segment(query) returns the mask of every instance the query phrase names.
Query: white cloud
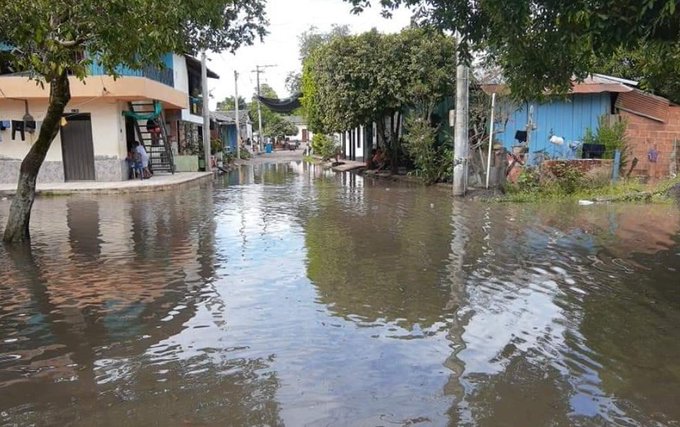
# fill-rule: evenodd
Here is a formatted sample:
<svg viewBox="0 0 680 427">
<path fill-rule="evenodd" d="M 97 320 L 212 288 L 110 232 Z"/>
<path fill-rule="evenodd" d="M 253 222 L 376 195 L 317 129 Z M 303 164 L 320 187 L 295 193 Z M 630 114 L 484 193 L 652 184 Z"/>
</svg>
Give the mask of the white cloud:
<svg viewBox="0 0 680 427">
<path fill-rule="evenodd" d="M 249 99 L 255 91 L 256 81 L 254 70 L 256 65 L 276 64 L 276 67 L 267 69 L 260 80 L 267 83 L 275 89 L 280 96 L 287 95 L 284 84 L 286 75 L 291 71 L 298 71 L 301 67 L 298 55 L 298 35 L 313 25 L 323 31 L 328 30 L 333 24 L 348 25 L 355 34 L 376 28 L 383 33 L 397 32 L 409 24 L 411 13 L 407 10 L 397 10 L 391 19 L 381 18 L 379 8 L 368 9 L 359 15 L 352 15 L 350 4 L 342 0 L 268 0 L 267 13 L 270 24 L 268 28 L 269 33 L 263 41 L 251 46 L 242 48 L 234 55 L 227 53 L 218 54 L 214 53 L 210 54 L 209 68 L 220 75 L 220 79 L 209 82 L 212 95 L 211 108 L 216 107 L 216 102 L 234 94 L 234 70 L 239 72 L 239 95 Z"/>
</svg>

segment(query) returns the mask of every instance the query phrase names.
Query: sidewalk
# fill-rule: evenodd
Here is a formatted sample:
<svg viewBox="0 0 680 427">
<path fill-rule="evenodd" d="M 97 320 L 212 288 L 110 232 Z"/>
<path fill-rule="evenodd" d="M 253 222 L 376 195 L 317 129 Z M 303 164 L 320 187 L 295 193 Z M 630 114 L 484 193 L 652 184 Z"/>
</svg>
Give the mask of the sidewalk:
<svg viewBox="0 0 680 427">
<path fill-rule="evenodd" d="M 36 195 L 59 195 L 82 194 L 107 194 L 130 193 L 151 192 L 168 190 L 176 188 L 181 185 L 200 180 L 207 180 L 214 175 L 210 172 L 189 172 L 185 173 L 181 173 L 157 175 L 148 180 L 134 180 L 110 182 L 81 181 L 75 182 L 43 183 L 37 183 Z M 16 184 L 0 184 L 0 196 L 12 196 L 16 191 Z"/>
</svg>

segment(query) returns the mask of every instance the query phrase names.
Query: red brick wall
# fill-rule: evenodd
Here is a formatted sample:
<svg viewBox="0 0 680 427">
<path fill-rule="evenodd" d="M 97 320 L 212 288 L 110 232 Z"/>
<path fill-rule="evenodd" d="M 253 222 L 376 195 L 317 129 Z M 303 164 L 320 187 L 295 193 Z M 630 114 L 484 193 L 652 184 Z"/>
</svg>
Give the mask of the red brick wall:
<svg viewBox="0 0 680 427">
<path fill-rule="evenodd" d="M 680 141 L 680 106 L 670 106 L 667 123 L 662 123 L 623 111 L 619 114 L 627 120 L 627 132 L 628 142 L 631 149 L 630 163 L 635 156 L 639 161 L 631 176 L 636 176 L 656 180 L 668 177 L 670 172 L 670 163 L 675 141 Z M 656 163 L 652 162 L 648 159 L 648 153 L 654 147 L 658 153 L 658 159 Z"/>
</svg>

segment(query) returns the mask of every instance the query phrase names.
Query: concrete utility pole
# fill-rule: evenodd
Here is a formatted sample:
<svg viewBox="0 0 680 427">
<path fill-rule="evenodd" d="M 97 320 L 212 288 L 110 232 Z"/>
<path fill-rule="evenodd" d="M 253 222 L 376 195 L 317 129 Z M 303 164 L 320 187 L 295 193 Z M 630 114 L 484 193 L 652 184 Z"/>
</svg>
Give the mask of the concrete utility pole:
<svg viewBox="0 0 680 427">
<path fill-rule="evenodd" d="M 238 73 L 235 69 L 234 73 L 235 83 L 235 112 L 236 134 L 236 149 L 237 159 L 240 159 L 240 143 L 241 139 L 240 130 L 239 104 L 238 89 Z"/>
<path fill-rule="evenodd" d="M 211 171 L 210 158 L 210 150 L 211 146 L 210 141 L 210 123 L 209 96 L 207 75 L 206 52 L 202 51 L 201 62 L 202 82 L 203 122 L 202 135 L 203 139 L 204 155 L 205 167 L 206 171 Z"/>
<path fill-rule="evenodd" d="M 453 192 L 454 196 L 464 196 L 467 190 L 468 174 L 468 158 L 469 154 L 468 133 L 469 105 L 469 67 L 463 64 L 461 57 L 458 54 L 457 61 L 456 102 L 455 126 L 454 129 L 454 153 Z M 457 44 L 463 39 L 459 33 L 456 33 Z"/>
<path fill-rule="evenodd" d="M 258 97 L 258 138 L 259 142 L 258 144 L 260 153 L 263 149 L 263 143 L 262 145 L 263 138 L 262 131 L 262 124 L 261 103 Z M 261 96 L 260 85 L 260 74 L 264 72 L 264 69 L 274 67 L 277 65 L 256 65 L 256 70 L 252 71 L 256 73 L 257 87 L 257 96 L 259 97 Z"/>
</svg>

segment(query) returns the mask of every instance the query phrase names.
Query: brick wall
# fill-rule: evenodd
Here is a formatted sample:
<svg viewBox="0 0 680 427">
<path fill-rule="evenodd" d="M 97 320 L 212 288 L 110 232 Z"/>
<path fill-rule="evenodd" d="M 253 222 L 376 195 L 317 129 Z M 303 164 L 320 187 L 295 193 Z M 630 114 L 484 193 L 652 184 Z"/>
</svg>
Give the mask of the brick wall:
<svg viewBox="0 0 680 427">
<path fill-rule="evenodd" d="M 635 156 L 639 161 L 631 175 L 655 180 L 666 178 L 677 168 L 679 153 L 674 154 L 674 147 L 678 141 L 678 150 L 680 150 L 680 106 L 670 106 L 667 123 L 662 123 L 623 111 L 619 114 L 628 121 L 627 135 L 631 153 L 629 164 Z M 658 153 L 658 158 L 656 163 L 649 160 L 648 153 L 653 147 Z M 675 167 L 671 168 L 671 162 L 675 163 Z"/>
</svg>

